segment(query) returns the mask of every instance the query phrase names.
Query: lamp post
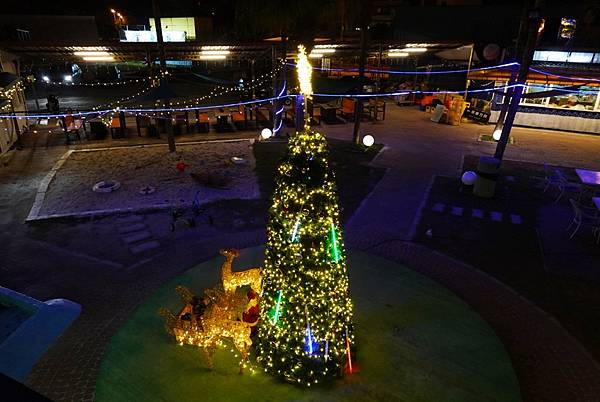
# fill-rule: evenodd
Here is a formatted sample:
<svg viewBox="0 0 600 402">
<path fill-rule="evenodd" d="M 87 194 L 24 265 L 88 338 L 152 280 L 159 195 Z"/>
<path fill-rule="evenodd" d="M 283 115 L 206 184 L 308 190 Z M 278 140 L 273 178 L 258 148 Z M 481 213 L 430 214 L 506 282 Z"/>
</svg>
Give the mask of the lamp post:
<svg viewBox="0 0 600 402">
<path fill-rule="evenodd" d="M 162 84 L 167 82 L 166 60 L 164 46 L 160 16 L 160 10 L 158 0 L 152 0 L 153 11 L 154 17 L 154 21 L 156 28 L 157 44 L 159 53 L 160 67 L 160 73 L 159 82 Z M 167 138 L 170 152 L 175 152 L 176 148 L 171 117 L 169 113 L 165 122 L 166 126 Z"/>
</svg>

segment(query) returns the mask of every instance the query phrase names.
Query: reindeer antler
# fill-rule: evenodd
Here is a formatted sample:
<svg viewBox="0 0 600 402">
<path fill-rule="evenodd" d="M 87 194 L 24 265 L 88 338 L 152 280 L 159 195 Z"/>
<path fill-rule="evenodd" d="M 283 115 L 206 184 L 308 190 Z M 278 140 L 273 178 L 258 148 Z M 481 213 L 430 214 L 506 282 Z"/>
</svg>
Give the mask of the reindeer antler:
<svg viewBox="0 0 600 402">
<path fill-rule="evenodd" d="M 180 296 L 181 297 L 183 302 L 187 304 L 187 303 L 191 303 L 195 296 L 188 288 L 182 285 L 180 285 L 176 287 L 176 291 Z"/>
</svg>

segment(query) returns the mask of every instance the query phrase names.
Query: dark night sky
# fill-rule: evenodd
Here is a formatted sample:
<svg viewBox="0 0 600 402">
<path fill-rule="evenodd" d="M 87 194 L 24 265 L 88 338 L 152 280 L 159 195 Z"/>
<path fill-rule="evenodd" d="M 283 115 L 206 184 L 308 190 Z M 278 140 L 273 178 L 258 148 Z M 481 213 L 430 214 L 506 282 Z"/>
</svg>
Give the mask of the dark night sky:
<svg viewBox="0 0 600 402">
<path fill-rule="evenodd" d="M 152 11 L 152 0 L 88 0 L 84 1 L 70 0 L 3 0 L 0 13 L 29 14 L 59 14 L 82 15 L 100 15 L 108 12 L 111 7 L 130 15 L 150 15 Z M 235 0 L 161 0 L 161 9 L 164 15 L 207 15 L 214 11 L 224 13 L 231 13 L 235 7 Z M 492 1 L 484 0 L 483 4 L 493 4 L 522 3 L 522 0 L 514 0 Z"/>
<path fill-rule="evenodd" d="M 127 15 L 150 15 L 152 12 L 152 0 L 129 0 L 97 1 L 89 0 L 85 1 L 67 0 L 6 0 L 2 2 L 2 13 L 27 14 L 52 14 L 83 15 L 97 15 L 108 14 L 111 7 L 117 9 Z M 235 3 L 234 1 L 196 0 L 161 0 L 161 10 L 164 15 L 197 15 L 208 14 L 211 12 Z"/>
</svg>

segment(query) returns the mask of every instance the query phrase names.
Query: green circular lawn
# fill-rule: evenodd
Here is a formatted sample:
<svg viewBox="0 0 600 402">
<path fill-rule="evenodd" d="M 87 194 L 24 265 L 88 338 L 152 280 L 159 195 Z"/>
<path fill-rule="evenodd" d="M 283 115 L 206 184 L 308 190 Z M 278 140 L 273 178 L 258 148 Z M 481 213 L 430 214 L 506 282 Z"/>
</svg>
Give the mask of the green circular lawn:
<svg viewBox="0 0 600 402">
<path fill-rule="evenodd" d="M 255 363 L 256 373 L 238 374 L 238 360 L 227 347 L 215 353 L 213 371 L 207 369 L 202 351 L 192 346 L 180 346 L 165 332 L 163 318 L 156 314 L 159 307 L 166 307 L 176 313 L 182 305 L 174 287 L 182 283 L 198 295 L 206 288 L 218 283 L 222 256 L 198 265 L 161 287 L 156 293 L 141 304 L 110 342 L 97 379 L 96 402 L 202 401 L 332 401 L 483 402 L 487 401 L 516 402 L 521 400 L 517 381 L 505 349 L 488 325 L 467 305 L 440 285 L 398 264 L 360 252 L 350 251 L 348 259 L 351 291 L 355 306 L 355 326 L 359 372 L 327 386 L 307 389 L 281 382 L 265 374 Z M 244 249 L 233 267 L 238 270 L 260 265 L 263 257 L 263 247 Z"/>
</svg>

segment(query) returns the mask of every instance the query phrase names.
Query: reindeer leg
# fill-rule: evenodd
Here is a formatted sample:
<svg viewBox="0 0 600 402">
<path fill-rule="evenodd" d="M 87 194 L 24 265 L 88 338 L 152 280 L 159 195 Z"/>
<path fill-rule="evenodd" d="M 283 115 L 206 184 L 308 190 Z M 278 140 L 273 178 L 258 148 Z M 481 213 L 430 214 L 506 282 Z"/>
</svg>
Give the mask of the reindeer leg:
<svg viewBox="0 0 600 402">
<path fill-rule="evenodd" d="M 203 349 L 205 353 L 207 361 L 207 366 L 211 371 L 214 367 L 214 363 L 213 358 L 215 351 L 215 347 L 212 345 L 208 345 L 203 348 Z"/>
</svg>

